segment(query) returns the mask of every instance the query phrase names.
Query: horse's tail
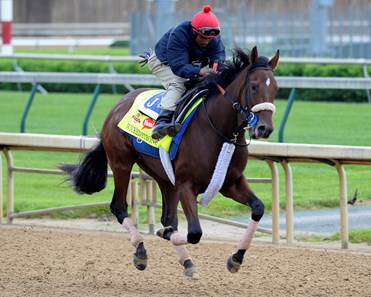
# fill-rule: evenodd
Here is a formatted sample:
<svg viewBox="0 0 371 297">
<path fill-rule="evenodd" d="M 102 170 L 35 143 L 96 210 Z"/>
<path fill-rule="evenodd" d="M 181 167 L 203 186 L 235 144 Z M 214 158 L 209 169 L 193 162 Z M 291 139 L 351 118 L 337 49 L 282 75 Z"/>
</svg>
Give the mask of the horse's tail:
<svg viewBox="0 0 371 297">
<path fill-rule="evenodd" d="M 67 178 L 66 181 L 71 181 L 71 186 L 73 190 L 80 194 L 91 194 L 99 192 L 105 188 L 107 179 L 107 168 L 108 162 L 105 150 L 101 141 L 93 149 L 86 153 L 79 163 L 75 164 L 61 164 L 57 167 L 67 174 Z"/>
</svg>

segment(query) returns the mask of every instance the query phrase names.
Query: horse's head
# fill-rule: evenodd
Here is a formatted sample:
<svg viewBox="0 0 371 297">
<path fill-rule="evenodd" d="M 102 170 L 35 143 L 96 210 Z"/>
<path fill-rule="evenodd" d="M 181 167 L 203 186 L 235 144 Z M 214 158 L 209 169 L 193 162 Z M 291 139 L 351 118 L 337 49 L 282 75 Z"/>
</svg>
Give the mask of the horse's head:
<svg viewBox="0 0 371 297">
<path fill-rule="evenodd" d="M 233 59 L 222 64 L 217 74 L 212 74 L 207 76 L 202 79 L 202 84 L 208 88 L 212 95 L 218 94 L 222 93 L 232 106 L 234 110 L 238 112 L 237 128 L 232 135 L 239 135 L 242 129 L 248 129 L 251 138 L 257 139 L 262 138 L 268 138 L 273 130 L 273 124 L 272 117 L 276 107 L 273 104 L 277 89 L 277 83 L 274 77 L 273 70 L 277 67 L 279 59 L 279 50 L 272 59 L 259 55 L 255 46 L 250 53 L 246 53 L 240 48 L 234 48 Z"/>
<path fill-rule="evenodd" d="M 273 70 L 277 67 L 279 58 L 279 50 L 272 59 L 261 56 L 259 57 L 258 52 L 256 47 L 254 47 L 249 56 L 249 65 L 246 69 L 246 74 L 242 93 L 240 99 L 241 100 L 240 104 L 245 111 L 252 113 L 250 117 L 256 116 L 255 120 L 256 124 L 249 127 L 250 137 L 256 139 L 269 137 L 273 130 L 273 125 L 272 116 L 275 111 L 275 107 L 273 104 L 277 89 L 277 83 L 273 73 Z"/>
</svg>

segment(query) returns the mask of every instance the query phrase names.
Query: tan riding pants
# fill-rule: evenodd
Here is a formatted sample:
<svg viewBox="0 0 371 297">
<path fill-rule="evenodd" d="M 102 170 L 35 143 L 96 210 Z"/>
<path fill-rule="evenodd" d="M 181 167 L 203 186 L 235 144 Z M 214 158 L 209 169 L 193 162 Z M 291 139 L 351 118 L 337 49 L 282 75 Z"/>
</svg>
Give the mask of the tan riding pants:
<svg viewBox="0 0 371 297">
<path fill-rule="evenodd" d="M 185 89 L 184 83 L 187 79 L 177 76 L 173 73 L 171 69 L 168 65 L 164 65 L 158 58 L 154 51 L 150 57 L 148 61 L 148 66 L 150 70 L 161 82 L 166 90 L 159 108 L 169 110 L 175 111 L 179 98 L 182 96 L 186 88 Z"/>
</svg>

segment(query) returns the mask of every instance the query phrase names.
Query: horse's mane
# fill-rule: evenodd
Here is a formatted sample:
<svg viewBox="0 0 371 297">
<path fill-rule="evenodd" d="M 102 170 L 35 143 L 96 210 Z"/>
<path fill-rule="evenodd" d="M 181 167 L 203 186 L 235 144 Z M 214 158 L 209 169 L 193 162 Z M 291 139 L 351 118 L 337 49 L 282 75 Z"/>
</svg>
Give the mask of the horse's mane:
<svg viewBox="0 0 371 297">
<path fill-rule="evenodd" d="M 218 73 L 212 74 L 205 76 L 202 80 L 202 85 L 207 88 L 210 92 L 211 95 L 220 91 L 216 88 L 216 84 L 218 84 L 224 88 L 225 88 L 236 78 L 238 74 L 249 66 L 250 66 L 250 50 L 245 51 L 239 47 L 235 47 L 232 52 L 232 58 L 219 65 L 219 69 Z M 258 61 L 258 66 L 267 67 L 269 61 L 267 57 L 259 56 Z"/>
<path fill-rule="evenodd" d="M 238 47 L 233 49 L 232 54 L 233 54 L 231 59 L 224 62 L 220 67 L 221 69 L 215 78 L 217 83 L 222 84 L 226 86 L 229 85 L 240 72 L 250 65 L 250 61 L 249 59 L 250 55 L 250 51 L 248 49 L 246 52 L 242 49 Z"/>
</svg>

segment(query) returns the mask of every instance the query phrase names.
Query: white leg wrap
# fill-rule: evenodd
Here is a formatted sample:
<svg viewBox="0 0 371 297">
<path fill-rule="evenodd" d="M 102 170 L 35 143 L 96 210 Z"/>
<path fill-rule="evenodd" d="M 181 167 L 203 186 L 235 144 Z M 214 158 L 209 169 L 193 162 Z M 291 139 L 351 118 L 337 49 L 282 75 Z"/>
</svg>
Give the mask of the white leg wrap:
<svg viewBox="0 0 371 297">
<path fill-rule="evenodd" d="M 178 232 L 175 232 L 170 236 L 170 240 L 175 246 L 187 244 L 188 243 L 187 238 L 187 236 Z"/>
<path fill-rule="evenodd" d="M 248 250 L 252 241 L 253 237 L 254 234 L 258 227 L 258 225 L 259 223 L 251 219 L 246 230 L 237 247 L 238 249 L 247 250 Z"/>
<path fill-rule="evenodd" d="M 143 238 L 142 237 L 139 233 L 137 229 L 130 218 L 125 218 L 122 225 L 128 231 L 130 235 L 130 240 L 133 246 L 136 248 L 138 247 L 139 243 L 143 242 Z"/>
<path fill-rule="evenodd" d="M 185 261 L 189 259 L 191 260 L 191 258 L 187 250 L 185 245 L 177 245 L 179 246 L 173 245 L 176 252 L 179 263 L 183 266 Z"/>
</svg>

